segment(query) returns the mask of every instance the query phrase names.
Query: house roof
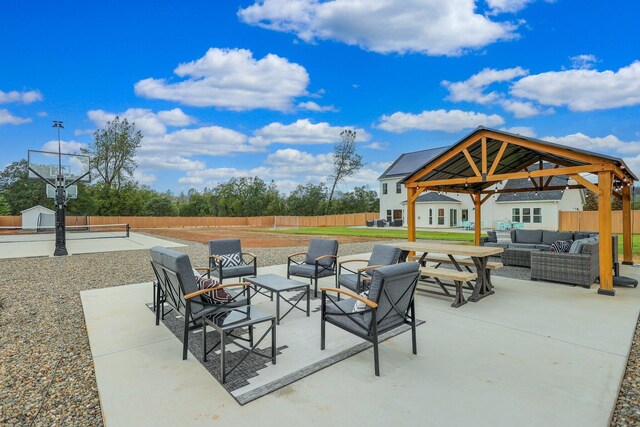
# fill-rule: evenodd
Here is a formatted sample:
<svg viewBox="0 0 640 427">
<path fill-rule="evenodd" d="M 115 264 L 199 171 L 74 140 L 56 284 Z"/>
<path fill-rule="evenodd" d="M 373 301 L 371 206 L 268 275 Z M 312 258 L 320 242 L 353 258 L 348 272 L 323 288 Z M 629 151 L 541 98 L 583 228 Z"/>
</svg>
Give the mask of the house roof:
<svg viewBox="0 0 640 427">
<path fill-rule="evenodd" d="M 422 194 L 416 199 L 416 203 L 435 203 L 439 202 L 450 203 L 462 203 L 458 200 L 450 197 L 443 194 L 439 194 L 436 192 L 430 191 L 432 192 L 427 192 Z M 407 202 L 406 200 L 401 203 L 405 204 Z"/>
<path fill-rule="evenodd" d="M 405 153 L 399 156 L 383 173 L 378 179 L 407 176 L 426 163 L 427 163 L 449 147 L 439 147 L 413 152 Z"/>
<path fill-rule="evenodd" d="M 56 213 L 52 210 L 47 208 L 40 205 L 37 205 L 32 207 L 21 211 L 21 213 L 24 213 L 33 210 L 37 209 L 41 210 L 46 211 L 49 213 Z"/>
<path fill-rule="evenodd" d="M 504 189 L 519 189 L 530 188 L 533 190 L 528 192 L 502 193 L 497 198 L 496 202 L 511 202 L 534 201 L 557 201 L 561 200 L 564 194 L 562 190 L 553 190 L 536 192 L 533 183 L 530 179 L 525 178 L 523 179 L 513 179 L 506 182 Z M 548 186 L 557 187 L 566 186 L 569 179 L 566 175 L 553 176 Z M 542 169 L 550 169 L 556 166 L 545 162 Z M 532 165 L 528 170 L 539 170 L 538 165 Z"/>
</svg>

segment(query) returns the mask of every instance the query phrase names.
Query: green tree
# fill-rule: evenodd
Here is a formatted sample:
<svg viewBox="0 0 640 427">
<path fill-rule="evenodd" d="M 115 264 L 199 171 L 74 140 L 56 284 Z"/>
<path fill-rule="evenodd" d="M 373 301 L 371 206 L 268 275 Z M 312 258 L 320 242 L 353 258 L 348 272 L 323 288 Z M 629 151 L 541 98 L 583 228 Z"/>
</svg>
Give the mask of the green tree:
<svg viewBox="0 0 640 427">
<path fill-rule="evenodd" d="M 356 136 L 356 132 L 352 130 L 342 130 L 340 134 L 341 141 L 334 146 L 333 161 L 333 172 L 330 178 L 332 181 L 331 188 L 328 199 L 329 206 L 333 199 L 336 187 L 339 182 L 345 178 L 352 176 L 360 170 L 364 165 L 362 158 L 356 151 L 356 146 L 355 142 Z"/>
<path fill-rule="evenodd" d="M 105 128 L 96 130 L 93 135 L 93 141 L 89 149 L 82 149 L 83 153 L 91 155 L 92 168 L 99 176 L 104 184 L 107 191 L 113 188 L 117 190 L 124 184 L 130 180 L 137 166 L 134 157 L 143 137 L 142 133 L 135 128 L 135 123 L 129 123 L 127 119 L 121 120 L 117 117 L 111 121 L 107 122 Z"/>
<path fill-rule="evenodd" d="M 4 216 L 12 214 L 11 213 L 11 209 L 9 205 L 2 194 L 0 192 L 0 216 Z"/>
<path fill-rule="evenodd" d="M 309 183 L 305 185 L 298 185 L 294 191 L 292 191 L 286 201 L 287 213 L 291 215 L 304 215 L 306 216 L 321 215 L 326 212 L 327 198 L 327 189 L 324 183 L 317 185 Z"/>
<path fill-rule="evenodd" d="M 37 205 L 41 205 L 49 208 L 53 208 L 53 204 L 52 200 L 46 197 L 45 183 L 41 180 L 33 180 L 28 178 L 28 161 L 24 159 L 7 165 L 0 173 L 0 191 L 4 196 L 5 201 L 9 204 L 11 215 L 19 215 L 21 211 Z"/>
<path fill-rule="evenodd" d="M 379 211 L 379 199 L 377 193 L 365 186 L 360 187 L 355 187 L 352 191 L 339 194 L 330 207 L 330 213 L 337 214 L 350 213 L 373 212 Z"/>
<path fill-rule="evenodd" d="M 588 211 L 598 211 L 598 196 L 593 192 L 589 190 L 584 190 L 586 191 L 585 198 L 585 202 L 583 206 L 583 210 Z M 612 210 L 622 210 L 622 204 L 621 199 L 611 195 L 611 204 Z"/>
<path fill-rule="evenodd" d="M 154 196 L 146 202 L 144 209 L 145 215 L 150 216 L 178 216 L 179 210 L 177 205 L 167 194 Z"/>
</svg>

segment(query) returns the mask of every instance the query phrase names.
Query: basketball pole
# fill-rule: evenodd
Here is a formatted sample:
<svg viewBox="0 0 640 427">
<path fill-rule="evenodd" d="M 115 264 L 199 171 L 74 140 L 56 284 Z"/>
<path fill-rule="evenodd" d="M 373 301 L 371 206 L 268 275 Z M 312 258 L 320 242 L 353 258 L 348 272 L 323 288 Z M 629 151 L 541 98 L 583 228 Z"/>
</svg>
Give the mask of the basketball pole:
<svg viewBox="0 0 640 427">
<path fill-rule="evenodd" d="M 64 127 L 62 121 L 55 121 L 54 119 L 52 127 L 57 128 L 58 138 L 58 147 L 59 167 L 56 179 L 56 195 L 55 199 L 56 211 L 55 229 L 56 233 L 56 242 L 54 256 L 65 256 L 69 254 L 66 247 L 65 222 L 65 206 L 66 202 L 65 187 L 65 181 L 62 173 L 61 158 L 61 148 L 60 129 Z"/>
</svg>

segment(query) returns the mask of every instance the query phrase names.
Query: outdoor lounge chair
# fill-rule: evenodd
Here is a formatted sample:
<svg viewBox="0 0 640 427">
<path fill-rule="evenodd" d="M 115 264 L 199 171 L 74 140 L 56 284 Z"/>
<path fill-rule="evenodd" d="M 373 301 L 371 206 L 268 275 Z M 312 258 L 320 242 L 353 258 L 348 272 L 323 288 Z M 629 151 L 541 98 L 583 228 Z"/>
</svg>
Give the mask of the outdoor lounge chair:
<svg viewBox="0 0 640 427">
<path fill-rule="evenodd" d="M 373 344 L 374 356 L 375 375 L 380 376 L 378 347 L 379 335 L 405 324 L 410 325 L 412 333 L 412 346 L 413 354 L 417 354 L 415 309 L 414 295 L 419 275 L 419 262 L 406 262 L 380 268 L 374 271 L 368 297 L 364 297 L 344 289 L 330 288 L 322 288 L 321 331 L 321 350 L 325 350 L 325 324 L 328 322 Z M 340 301 L 328 295 L 328 293 L 336 293 L 352 297 L 345 300 Z M 353 312 L 356 302 L 362 303 L 365 307 L 363 311 Z"/>
<path fill-rule="evenodd" d="M 289 256 L 287 262 L 287 279 L 291 276 L 305 277 L 310 279 L 311 283 L 314 284 L 314 297 L 317 297 L 318 278 L 336 276 L 336 267 L 338 247 L 338 241 L 326 239 L 312 239 L 307 252 L 296 253 Z M 296 262 L 293 258 L 301 255 L 305 255 L 304 262 Z M 336 277 L 336 285 L 337 283 L 337 275 Z"/>
<path fill-rule="evenodd" d="M 369 260 L 365 260 L 357 259 L 338 262 L 338 281 L 337 288 L 344 287 L 358 294 L 368 289 L 371 278 L 372 270 L 383 266 L 396 264 L 400 258 L 401 252 L 399 248 L 387 245 L 378 244 L 373 247 L 373 250 Z M 365 267 L 355 269 L 354 267 L 349 268 L 345 265 L 354 263 L 366 263 Z"/>
<path fill-rule="evenodd" d="M 164 313 L 164 303 L 168 303 L 171 309 L 179 313 L 184 317 L 183 347 L 183 361 L 187 358 L 189 332 L 202 326 L 202 318 L 228 308 L 250 305 L 249 283 L 240 283 L 221 285 L 203 290 L 199 290 L 188 255 L 171 249 L 157 246 L 150 249 L 151 263 L 157 282 L 155 299 L 156 325 L 168 312 Z M 232 297 L 231 301 L 221 304 L 213 304 L 204 300 L 202 295 L 224 287 Z M 233 287 L 244 287 L 239 293 L 229 289 Z M 209 268 L 202 268 L 201 270 L 209 270 Z"/>
<path fill-rule="evenodd" d="M 218 277 L 221 284 L 223 280 L 229 278 L 239 278 L 241 281 L 243 277 L 253 276 L 257 276 L 257 259 L 255 255 L 246 252 L 242 252 L 240 239 L 220 239 L 209 241 L 209 260 L 210 274 Z"/>
</svg>

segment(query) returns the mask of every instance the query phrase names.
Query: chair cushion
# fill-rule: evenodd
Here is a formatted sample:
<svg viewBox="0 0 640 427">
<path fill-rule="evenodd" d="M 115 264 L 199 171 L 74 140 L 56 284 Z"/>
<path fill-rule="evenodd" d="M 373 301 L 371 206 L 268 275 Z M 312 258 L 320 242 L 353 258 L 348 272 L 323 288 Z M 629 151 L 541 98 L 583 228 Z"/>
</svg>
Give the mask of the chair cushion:
<svg viewBox="0 0 640 427">
<path fill-rule="evenodd" d="M 312 239 L 310 242 L 305 261 L 306 264 L 315 264 L 315 260 L 321 256 L 330 255 L 336 256 L 338 249 L 338 240 L 322 239 Z M 326 258 L 319 261 L 319 265 L 328 266 L 335 262 L 335 258 Z"/>
<path fill-rule="evenodd" d="M 497 231 L 495 232 L 496 236 L 496 242 L 499 244 L 511 244 L 512 242 L 511 232 L 509 231 Z"/>
<path fill-rule="evenodd" d="M 542 243 L 542 230 L 516 230 L 516 238 L 513 242 L 522 243 L 527 243 L 538 244 Z"/>
<path fill-rule="evenodd" d="M 578 239 L 573 242 L 570 248 L 568 253 L 579 254 L 582 252 L 582 246 L 586 243 L 588 239 Z"/>
<path fill-rule="evenodd" d="M 547 245 L 551 245 L 558 241 L 566 241 L 573 240 L 573 233 L 571 232 L 545 230 L 544 230 L 543 229 L 542 236 L 542 243 Z"/>
<path fill-rule="evenodd" d="M 340 274 L 339 278 L 339 282 L 340 286 L 356 292 L 358 292 L 357 285 L 357 281 L 358 275 L 356 274 Z"/>
<path fill-rule="evenodd" d="M 315 277 L 315 265 L 305 264 L 299 265 L 291 265 L 289 271 L 292 275 L 311 278 Z M 335 274 L 335 270 L 331 269 L 323 269 L 323 267 L 319 267 L 318 272 L 318 277 L 326 277 L 331 276 Z"/>
<path fill-rule="evenodd" d="M 242 252 L 240 239 L 218 239 L 214 240 L 209 240 L 209 255 L 217 255 L 238 253 Z"/>
<path fill-rule="evenodd" d="M 380 244 L 378 244 L 373 247 L 373 250 L 369 261 L 368 266 L 379 265 L 391 265 L 397 263 L 401 253 L 401 251 L 399 248 Z"/>
<path fill-rule="evenodd" d="M 250 276 L 255 273 L 253 265 L 239 265 L 241 266 L 223 267 L 222 270 L 222 274 L 223 278 L 241 277 Z"/>
</svg>

